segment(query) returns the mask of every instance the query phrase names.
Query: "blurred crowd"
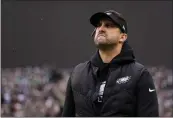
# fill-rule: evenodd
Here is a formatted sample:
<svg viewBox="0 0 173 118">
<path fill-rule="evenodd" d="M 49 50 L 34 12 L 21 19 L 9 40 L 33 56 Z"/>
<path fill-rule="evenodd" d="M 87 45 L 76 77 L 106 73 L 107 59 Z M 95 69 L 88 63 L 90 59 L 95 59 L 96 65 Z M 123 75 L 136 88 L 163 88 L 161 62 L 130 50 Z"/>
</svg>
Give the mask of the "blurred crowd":
<svg viewBox="0 0 173 118">
<path fill-rule="evenodd" d="M 51 68 L 47 67 L 27 67 L 23 68 L 10 68 L 2 69 L 1 84 L 1 116 L 11 117 L 10 116 L 20 117 L 24 116 L 29 117 L 43 116 L 46 117 L 51 116 L 49 117 L 60 116 L 61 114 L 65 96 L 65 92 L 67 81 L 69 77 L 69 72 L 62 70 L 52 70 Z"/>
<path fill-rule="evenodd" d="M 63 108 L 65 98 L 65 94 L 67 83 L 72 69 L 53 69 L 47 66 L 27 66 L 29 67 L 9 68 L 2 68 L 1 71 L 1 116 L 4 117 L 13 117 L 11 116 L 18 117 L 56 117 L 61 116 Z M 160 116 L 164 117 L 168 117 L 173 116 L 173 84 L 172 69 L 168 69 L 164 67 L 147 67 L 151 74 L 152 74 L 157 91 L 159 102 L 159 110 Z"/>
<path fill-rule="evenodd" d="M 161 117 L 173 117 L 173 82 L 172 69 L 164 68 L 166 67 L 163 66 L 159 67 L 148 67 L 149 72 L 150 72 L 153 77 L 154 83 L 156 87 L 158 97 L 159 105 L 159 113 Z"/>
</svg>

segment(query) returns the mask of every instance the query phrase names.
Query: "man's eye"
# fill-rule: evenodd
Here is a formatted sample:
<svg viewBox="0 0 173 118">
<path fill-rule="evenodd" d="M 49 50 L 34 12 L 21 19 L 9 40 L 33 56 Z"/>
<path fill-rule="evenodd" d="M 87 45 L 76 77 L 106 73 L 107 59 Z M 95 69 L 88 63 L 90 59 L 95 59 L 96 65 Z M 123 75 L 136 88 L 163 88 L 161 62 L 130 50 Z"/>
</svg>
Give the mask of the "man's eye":
<svg viewBox="0 0 173 118">
<path fill-rule="evenodd" d="M 101 25 L 101 23 L 99 23 L 95 26 L 98 27 L 102 26 Z"/>
<path fill-rule="evenodd" d="M 106 24 L 105 26 L 109 28 L 110 27 L 114 27 L 114 25 L 112 24 Z"/>
</svg>

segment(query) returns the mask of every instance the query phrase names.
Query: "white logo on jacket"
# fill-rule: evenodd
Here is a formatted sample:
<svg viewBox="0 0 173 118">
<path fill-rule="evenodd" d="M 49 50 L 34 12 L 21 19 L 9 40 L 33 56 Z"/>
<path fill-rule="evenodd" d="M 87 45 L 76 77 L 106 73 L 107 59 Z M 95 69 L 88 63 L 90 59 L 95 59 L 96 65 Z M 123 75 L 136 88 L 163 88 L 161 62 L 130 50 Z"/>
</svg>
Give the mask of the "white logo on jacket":
<svg viewBox="0 0 173 118">
<path fill-rule="evenodd" d="M 118 84 L 127 83 L 131 78 L 131 76 L 126 76 L 121 78 L 120 78 L 116 81 Z"/>
<path fill-rule="evenodd" d="M 149 87 L 149 92 L 152 92 L 156 90 L 154 89 L 150 89 Z"/>
</svg>

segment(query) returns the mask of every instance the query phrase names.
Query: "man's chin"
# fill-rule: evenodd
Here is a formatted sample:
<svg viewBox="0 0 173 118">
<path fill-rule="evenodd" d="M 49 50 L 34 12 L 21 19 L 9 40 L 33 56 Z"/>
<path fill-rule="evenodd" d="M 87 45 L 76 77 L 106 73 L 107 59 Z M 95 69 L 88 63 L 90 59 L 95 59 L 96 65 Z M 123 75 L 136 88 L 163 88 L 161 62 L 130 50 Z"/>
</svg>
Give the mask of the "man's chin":
<svg viewBox="0 0 173 118">
<path fill-rule="evenodd" d="M 99 44 L 95 44 L 98 49 L 103 50 L 109 50 L 111 49 L 116 45 L 112 44 L 100 43 Z"/>
</svg>

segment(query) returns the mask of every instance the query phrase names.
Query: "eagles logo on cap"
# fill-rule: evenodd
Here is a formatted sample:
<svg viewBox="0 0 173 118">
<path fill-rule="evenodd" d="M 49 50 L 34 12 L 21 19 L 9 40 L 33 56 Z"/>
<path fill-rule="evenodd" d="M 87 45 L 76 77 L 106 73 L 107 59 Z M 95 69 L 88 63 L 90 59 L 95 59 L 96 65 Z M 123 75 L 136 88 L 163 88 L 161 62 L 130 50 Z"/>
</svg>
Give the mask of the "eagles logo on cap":
<svg viewBox="0 0 173 118">
<path fill-rule="evenodd" d="M 113 14 L 110 12 L 105 13 L 108 15 L 109 15 Z"/>
</svg>

